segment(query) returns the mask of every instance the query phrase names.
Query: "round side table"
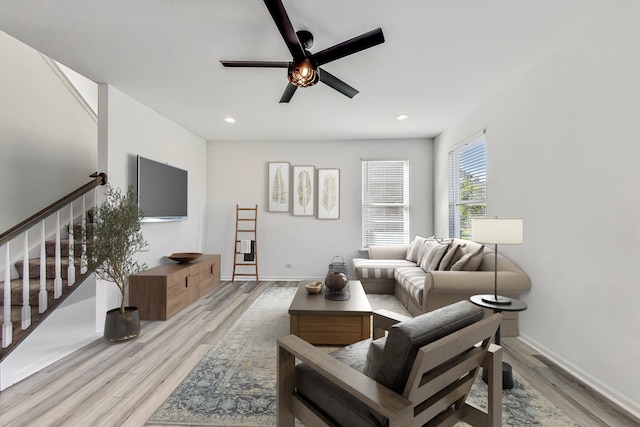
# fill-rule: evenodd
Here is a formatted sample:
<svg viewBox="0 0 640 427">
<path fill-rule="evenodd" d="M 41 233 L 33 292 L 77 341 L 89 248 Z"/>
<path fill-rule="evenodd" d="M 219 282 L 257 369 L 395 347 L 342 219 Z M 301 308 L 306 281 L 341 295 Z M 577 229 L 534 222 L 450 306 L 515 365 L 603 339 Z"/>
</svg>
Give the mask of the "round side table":
<svg viewBox="0 0 640 427">
<path fill-rule="evenodd" d="M 493 297 L 493 295 L 476 295 L 469 297 L 472 303 L 480 307 L 493 310 L 494 313 L 507 312 L 515 312 L 527 310 L 527 304 L 517 299 L 509 298 L 510 302 L 509 304 L 498 304 L 485 300 L 489 297 Z M 512 389 L 514 384 L 513 382 L 512 367 L 504 361 L 502 366 L 503 380 L 503 389 Z M 495 344 L 500 345 L 500 327 L 499 325 L 495 335 Z M 487 382 L 487 376 L 483 369 L 483 381 Z"/>
</svg>

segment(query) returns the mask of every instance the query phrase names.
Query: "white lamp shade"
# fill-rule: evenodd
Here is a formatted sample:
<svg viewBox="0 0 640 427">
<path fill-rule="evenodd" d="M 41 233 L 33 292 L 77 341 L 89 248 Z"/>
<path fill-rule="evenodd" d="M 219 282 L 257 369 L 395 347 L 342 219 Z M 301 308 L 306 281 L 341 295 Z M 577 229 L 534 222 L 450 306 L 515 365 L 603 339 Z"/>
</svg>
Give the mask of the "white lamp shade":
<svg viewBox="0 0 640 427">
<path fill-rule="evenodd" d="M 515 218 L 473 218 L 471 221 L 471 237 L 473 241 L 481 243 L 496 244 L 523 244 L 523 219 Z"/>
</svg>

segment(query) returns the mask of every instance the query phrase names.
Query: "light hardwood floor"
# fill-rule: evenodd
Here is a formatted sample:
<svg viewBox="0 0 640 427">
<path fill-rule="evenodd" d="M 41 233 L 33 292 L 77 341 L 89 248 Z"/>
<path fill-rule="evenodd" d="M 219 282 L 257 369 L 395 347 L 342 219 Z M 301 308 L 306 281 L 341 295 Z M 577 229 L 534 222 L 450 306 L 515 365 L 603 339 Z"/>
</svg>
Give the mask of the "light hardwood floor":
<svg viewBox="0 0 640 427">
<path fill-rule="evenodd" d="M 151 426 L 146 421 L 225 332 L 241 315 L 266 286 L 295 286 L 296 282 L 243 282 L 225 283 L 166 322 L 142 322 L 142 333 L 139 338 L 125 343 L 112 344 L 99 340 L 0 393 L 0 426 Z M 615 407 L 564 373 L 516 338 L 504 338 L 505 358 L 518 372 L 569 416 L 582 426 L 627 426 L 640 425 L 639 421 Z"/>
</svg>

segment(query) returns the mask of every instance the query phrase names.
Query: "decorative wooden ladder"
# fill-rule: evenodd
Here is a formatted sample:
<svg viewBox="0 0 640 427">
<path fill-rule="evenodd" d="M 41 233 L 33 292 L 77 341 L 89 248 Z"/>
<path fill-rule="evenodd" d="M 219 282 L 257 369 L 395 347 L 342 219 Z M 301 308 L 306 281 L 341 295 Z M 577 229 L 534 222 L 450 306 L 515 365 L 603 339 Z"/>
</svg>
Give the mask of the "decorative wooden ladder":
<svg viewBox="0 0 640 427">
<path fill-rule="evenodd" d="M 257 283 L 259 282 L 258 267 L 257 221 L 258 211 L 258 205 L 255 205 L 255 208 L 241 208 L 236 204 L 236 228 L 234 248 L 234 265 L 232 278 L 232 282 L 235 282 L 235 276 L 244 276 L 255 277 Z M 251 240 L 251 251 L 247 252 L 241 248 L 243 240 Z M 255 273 L 238 272 L 249 268 L 253 269 Z M 252 255 L 250 261 L 244 255 Z M 237 259 L 242 256 L 242 261 Z"/>
</svg>

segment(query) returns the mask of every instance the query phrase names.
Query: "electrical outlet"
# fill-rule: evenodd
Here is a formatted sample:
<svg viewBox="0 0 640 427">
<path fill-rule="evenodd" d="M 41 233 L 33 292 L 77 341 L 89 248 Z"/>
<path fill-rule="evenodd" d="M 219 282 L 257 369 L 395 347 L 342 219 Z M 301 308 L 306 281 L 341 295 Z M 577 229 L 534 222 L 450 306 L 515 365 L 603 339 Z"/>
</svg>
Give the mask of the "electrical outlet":
<svg viewBox="0 0 640 427">
<path fill-rule="evenodd" d="M 287 268 L 292 268 L 292 264 L 285 264 L 284 267 Z"/>
</svg>

